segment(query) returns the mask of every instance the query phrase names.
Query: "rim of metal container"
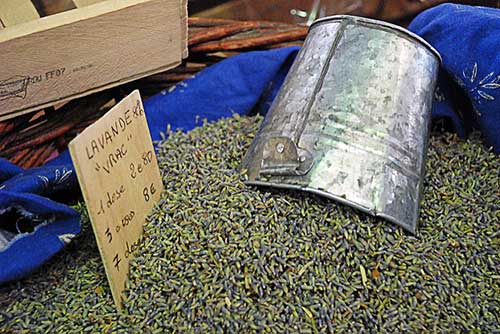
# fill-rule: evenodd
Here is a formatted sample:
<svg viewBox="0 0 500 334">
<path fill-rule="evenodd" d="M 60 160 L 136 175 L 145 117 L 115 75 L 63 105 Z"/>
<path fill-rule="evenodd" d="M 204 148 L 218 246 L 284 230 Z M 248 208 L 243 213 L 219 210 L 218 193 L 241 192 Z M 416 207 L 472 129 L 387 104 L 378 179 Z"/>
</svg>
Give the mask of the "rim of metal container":
<svg viewBox="0 0 500 334">
<path fill-rule="evenodd" d="M 410 31 L 404 28 L 388 22 L 357 16 L 349 15 L 333 15 L 316 20 L 310 27 L 310 30 L 315 25 L 331 21 L 351 20 L 366 23 L 383 27 L 398 31 L 419 42 L 424 46 L 428 48 L 438 59 L 441 64 L 442 60 L 441 56 L 437 50 L 425 40 L 421 37 Z"/>
<path fill-rule="evenodd" d="M 397 219 L 397 218 L 379 211 L 369 208 L 352 201 L 340 196 L 338 196 L 323 190 L 309 187 L 310 186 L 305 186 L 290 184 L 284 184 L 266 181 L 251 180 L 247 180 L 243 183 L 250 185 L 257 186 L 262 186 L 276 188 L 281 189 L 305 191 L 311 193 L 333 200 L 337 202 L 351 207 L 360 211 L 376 217 L 379 217 L 404 228 L 414 234 L 416 233 L 416 228 L 415 228 L 418 223 L 418 220 L 415 225 L 409 225 L 406 223 Z"/>
</svg>

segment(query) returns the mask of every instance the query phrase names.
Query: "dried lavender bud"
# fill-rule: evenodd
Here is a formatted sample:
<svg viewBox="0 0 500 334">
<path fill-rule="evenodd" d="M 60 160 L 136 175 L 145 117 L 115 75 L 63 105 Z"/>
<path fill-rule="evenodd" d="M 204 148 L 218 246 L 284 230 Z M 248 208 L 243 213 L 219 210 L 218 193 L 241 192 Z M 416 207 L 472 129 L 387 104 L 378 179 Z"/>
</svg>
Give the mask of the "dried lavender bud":
<svg viewBox="0 0 500 334">
<path fill-rule="evenodd" d="M 465 142 L 451 135 L 435 135 L 431 138 L 419 231 L 415 237 L 397 227 L 326 199 L 303 193 L 245 186 L 237 169 L 259 126 L 260 118 L 234 117 L 201 127 L 186 134 L 175 132 L 159 144 L 159 159 L 166 190 L 145 227 L 146 239 L 132 265 L 123 315 L 116 313 L 92 233 L 86 221 L 84 232 L 69 248 L 36 274 L 23 281 L 0 289 L 0 323 L 5 332 L 26 333 L 70 333 L 93 332 L 101 333 L 230 332 L 400 332 L 496 332 L 500 316 L 500 241 L 498 229 L 500 218 L 500 159 L 483 148 L 477 135 Z"/>
</svg>

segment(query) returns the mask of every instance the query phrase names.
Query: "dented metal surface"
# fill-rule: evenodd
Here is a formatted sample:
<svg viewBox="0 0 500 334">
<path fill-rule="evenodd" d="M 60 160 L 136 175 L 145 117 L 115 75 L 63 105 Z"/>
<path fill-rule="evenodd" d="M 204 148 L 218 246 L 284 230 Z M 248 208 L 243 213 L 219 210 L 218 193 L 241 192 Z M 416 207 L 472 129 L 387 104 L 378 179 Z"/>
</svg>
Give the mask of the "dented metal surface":
<svg viewBox="0 0 500 334">
<path fill-rule="evenodd" d="M 248 153 L 241 167 L 247 170 L 248 184 L 300 189 L 328 197 L 397 224 L 414 233 L 418 220 L 432 100 L 440 61 L 439 54 L 422 39 L 403 29 L 383 22 L 349 16 L 335 16 L 317 21 L 311 28 L 307 39 Z"/>
</svg>

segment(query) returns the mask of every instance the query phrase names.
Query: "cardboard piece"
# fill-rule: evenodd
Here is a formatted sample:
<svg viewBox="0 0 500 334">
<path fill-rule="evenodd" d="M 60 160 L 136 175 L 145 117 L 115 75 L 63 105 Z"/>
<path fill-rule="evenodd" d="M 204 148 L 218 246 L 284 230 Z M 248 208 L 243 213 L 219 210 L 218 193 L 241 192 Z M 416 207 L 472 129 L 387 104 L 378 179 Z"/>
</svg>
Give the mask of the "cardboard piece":
<svg viewBox="0 0 500 334">
<path fill-rule="evenodd" d="M 143 227 L 146 219 L 159 199 L 164 188 L 139 92 L 134 91 L 99 120 L 83 132 L 70 143 L 69 147 L 100 251 L 116 306 L 121 310 L 121 296 L 128 276 L 129 264 L 134 252 L 142 241 Z"/>
</svg>

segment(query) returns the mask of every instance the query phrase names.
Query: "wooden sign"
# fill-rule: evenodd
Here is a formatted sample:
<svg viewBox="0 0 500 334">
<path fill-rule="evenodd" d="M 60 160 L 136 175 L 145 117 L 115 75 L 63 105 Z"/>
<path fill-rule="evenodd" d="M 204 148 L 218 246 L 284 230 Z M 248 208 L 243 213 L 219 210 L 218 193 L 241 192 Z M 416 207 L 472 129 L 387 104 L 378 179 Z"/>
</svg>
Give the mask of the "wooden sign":
<svg viewBox="0 0 500 334">
<path fill-rule="evenodd" d="M 100 251 L 107 274 L 115 304 L 121 310 L 121 296 L 127 279 L 130 261 L 133 257 L 134 252 L 142 242 L 143 226 L 155 203 L 159 200 L 163 187 L 158 165 L 139 92 L 134 91 L 94 124 L 88 128 L 70 143 L 69 147 Z"/>
</svg>

